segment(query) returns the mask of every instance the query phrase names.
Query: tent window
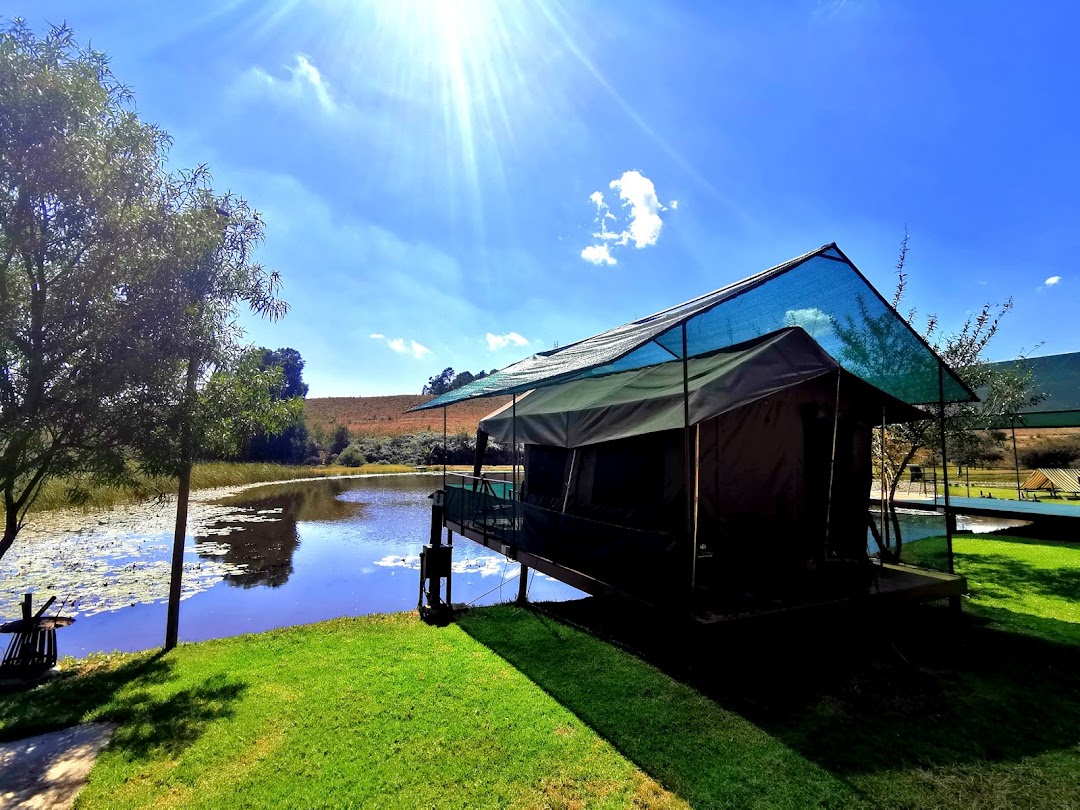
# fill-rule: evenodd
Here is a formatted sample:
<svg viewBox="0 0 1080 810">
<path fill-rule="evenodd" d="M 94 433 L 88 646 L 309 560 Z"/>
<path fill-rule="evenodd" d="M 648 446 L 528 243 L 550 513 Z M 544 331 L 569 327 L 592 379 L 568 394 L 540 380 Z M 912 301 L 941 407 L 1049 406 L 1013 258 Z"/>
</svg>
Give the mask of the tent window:
<svg viewBox="0 0 1080 810">
<path fill-rule="evenodd" d="M 597 447 L 598 451 L 593 489 L 593 503 L 606 506 L 625 505 L 650 508 L 661 506 L 664 490 L 664 450 L 658 434 L 652 434 L 611 442 Z"/>
<path fill-rule="evenodd" d="M 528 445 L 526 464 L 526 491 L 529 496 L 541 498 L 562 498 L 566 477 L 565 472 L 570 452 L 567 448 L 539 445 Z"/>
</svg>

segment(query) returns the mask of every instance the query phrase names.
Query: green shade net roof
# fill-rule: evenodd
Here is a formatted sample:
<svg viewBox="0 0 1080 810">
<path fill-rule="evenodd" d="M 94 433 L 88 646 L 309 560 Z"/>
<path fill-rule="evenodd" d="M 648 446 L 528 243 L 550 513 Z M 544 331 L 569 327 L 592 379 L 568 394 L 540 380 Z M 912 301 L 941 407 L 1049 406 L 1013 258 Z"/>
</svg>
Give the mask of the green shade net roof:
<svg viewBox="0 0 1080 810">
<path fill-rule="evenodd" d="M 683 324 L 686 329 L 686 355 L 692 358 L 793 326 L 800 326 L 846 370 L 904 402 L 914 405 L 939 401 L 939 357 L 888 304 L 834 243 L 685 303 L 572 344 L 532 356 L 488 376 L 418 406 L 414 410 L 435 408 L 478 397 L 514 394 L 546 386 L 653 366 L 683 356 Z M 945 402 L 968 401 L 976 398 L 948 367 L 944 367 L 943 385 Z"/>
<path fill-rule="evenodd" d="M 993 367 L 1017 370 L 1031 374 L 1030 393 L 1044 395 L 1039 403 L 1016 414 L 1015 425 L 1019 427 L 1080 427 L 1080 352 L 1076 352 L 993 363 Z M 1005 420 L 997 427 L 1009 427 L 1013 420 Z"/>
</svg>

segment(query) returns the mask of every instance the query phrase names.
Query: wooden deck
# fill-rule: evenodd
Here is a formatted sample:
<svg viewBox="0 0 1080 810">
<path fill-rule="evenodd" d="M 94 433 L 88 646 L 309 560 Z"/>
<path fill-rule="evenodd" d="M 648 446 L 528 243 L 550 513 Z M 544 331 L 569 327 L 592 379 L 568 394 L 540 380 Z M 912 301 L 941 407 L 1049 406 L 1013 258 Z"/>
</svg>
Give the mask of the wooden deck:
<svg viewBox="0 0 1080 810">
<path fill-rule="evenodd" d="M 798 611 L 806 611 L 832 606 L 872 602 L 877 605 L 929 601 L 959 596 L 967 592 L 966 580 L 961 576 L 908 566 L 884 564 L 878 567 L 876 580 L 863 590 L 838 596 L 770 604 L 728 612 L 695 610 L 693 617 L 698 623 L 709 624 Z M 651 603 L 647 599 L 624 592 L 585 573 L 568 568 L 545 558 L 512 547 L 478 529 L 446 520 L 444 524 L 446 528 L 540 572 L 594 596 L 618 597 L 655 610 L 670 612 L 671 607 Z"/>
</svg>

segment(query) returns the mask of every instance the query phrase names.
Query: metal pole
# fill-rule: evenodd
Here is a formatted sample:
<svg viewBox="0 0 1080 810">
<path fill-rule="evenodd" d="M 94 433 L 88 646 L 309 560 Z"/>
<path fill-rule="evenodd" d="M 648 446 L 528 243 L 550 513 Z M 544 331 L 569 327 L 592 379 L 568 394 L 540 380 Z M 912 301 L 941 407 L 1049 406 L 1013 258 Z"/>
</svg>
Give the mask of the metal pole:
<svg viewBox="0 0 1080 810">
<path fill-rule="evenodd" d="M 881 453 L 880 476 L 881 484 L 879 494 L 880 518 L 880 528 L 881 536 L 884 540 L 885 534 L 885 500 L 886 484 L 885 439 L 886 417 L 885 408 L 883 405 L 882 414 L 882 421 L 880 435 L 880 449 Z"/>
<path fill-rule="evenodd" d="M 1018 499 L 1021 499 L 1021 487 L 1016 437 L 1015 428 L 1015 416 L 1012 421 L 1012 442 L 1014 454 L 1014 461 Z"/>
<path fill-rule="evenodd" d="M 447 444 L 447 408 L 444 404 L 443 409 L 443 446 L 442 485 L 444 492 L 446 488 L 447 466 L 447 455 L 448 451 Z"/>
<path fill-rule="evenodd" d="M 950 498 L 948 482 L 946 441 L 945 426 L 944 388 L 943 377 L 944 379 L 943 364 L 939 363 L 939 427 L 943 474 L 944 498 L 944 505 L 946 521 L 946 539 L 948 566 L 948 574 L 954 574 L 953 534 L 953 517 L 951 513 Z M 956 608 L 960 608 L 958 598 L 952 597 L 949 602 Z"/>
<path fill-rule="evenodd" d="M 512 398 L 512 440 L 513 446 L 512 467 L 513 489 L 512 512 L 512 530 L 516 530 L 517 524 L 517 502 L 519 497 L 518 488 L 518 476 L 517 472 L 518 460 L 518 445 L 516 437 L 516 392 Z"/>
<path fill-rule="evenodd" d="M 691 597 L 696 591 L 697 542 L 694 533 L 694 513 L 692 483 L 689 400 L 687 328 L 685 322 L 681 326 L 682 359 L 684 406 L 684 486 L 686 494 L 686 532 L 692 547 L 691 590 Z"/>
<path fill-rule="evenodd" d="M 829 543 L 831 536 L 831 508 L 832 504 L 836 454 L 838 430 L 840 395 L 841 370 L 838 368 L 836 391 L 834 407 L 834 428 L 833 432 L 830 462 L 829 487 L 828 491 L 826 517 L 826 533 L 823 559 L 828 559 Z"/>
</svg>

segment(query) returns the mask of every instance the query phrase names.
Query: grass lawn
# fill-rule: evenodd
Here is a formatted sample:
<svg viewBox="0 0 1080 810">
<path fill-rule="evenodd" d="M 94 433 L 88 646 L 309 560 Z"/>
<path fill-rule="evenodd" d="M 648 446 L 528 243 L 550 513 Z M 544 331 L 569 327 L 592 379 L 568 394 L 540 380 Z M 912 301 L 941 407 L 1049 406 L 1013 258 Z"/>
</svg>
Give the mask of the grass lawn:
<svg viewBox="0 0 1080 810">
<path fill-rule="evenodd" d="M 954 562 L 956 571 L 968 579 L 970 596 L 967 602 L 972 613 L 991 620 L 1003 629 L 1018 630 L 1055 641 L 1080 644 L 1080 543 L 1042 541 L 1002 535 L 959 535 L 954 538 Z M 903 547 L 903 561 L 924 567 L 947 570 L 945 538 L 928 538 Z"/>
<path fill-rule="evenodd" d="M 1068 807 L 1080 804 L 1080 625 L 1066 603 L 1077 598 L 1080 547 L 1037 543 L 957 538 L 958 564 L 976 590 L 968 615 L 954 623 L 946 609 L 931 605 L 890 615 L 867 611 L 725 627 L 686 628 L 617 612 L 592 599 L 537 611 L 506 606 L 473 610 L 445 628 L 426 626 L 409 613 L 351 619 L 181 647 L 166 655 L 110 656 L 70 665 L 64 676 L 31 692 L 0 695 L 0 737 L 12 738 L 85 720 L 114 718 L 121 726 L 91 775 L 78 807 L 627 807 Z M 935 541 L 922 541 L 909 549 L 931 556 Z M 1003 573 L 1013 577 L 1005 591 L 991 592 Z M 641 650 L 633 656 L 610 637 Z M 1049 566 L 1064 572 L 1060 582 L 1048 575 Z"/>
</svg>

